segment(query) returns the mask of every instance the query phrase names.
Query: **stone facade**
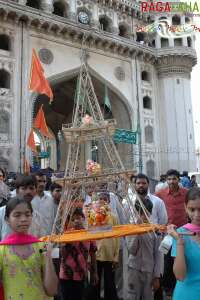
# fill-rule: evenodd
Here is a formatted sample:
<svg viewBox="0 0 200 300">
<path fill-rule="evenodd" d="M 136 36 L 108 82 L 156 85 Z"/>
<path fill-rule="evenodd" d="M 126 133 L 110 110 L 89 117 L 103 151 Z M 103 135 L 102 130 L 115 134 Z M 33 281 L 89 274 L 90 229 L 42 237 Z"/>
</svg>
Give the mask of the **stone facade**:
<svg viewBox="0 0 200 300">
<path fill-rule="evenodd" d="M 56 169 L 58 157 L 58 142 L 62 151 L 60 161 L 61 169 L 64 169 L 66 146 L 64 142 L 59 142 L 58 135 L 61 123 L 71 121 L 74 91 L 74 79 L 78 74 L 81 62 L 80 54 L 83 41 L 87 51 L 87 60 L 90 73 L 94 81 L 98 99 L 101 99 L 105 84 L 108 88 L 113 117 L 117 119 L 118 127 L 132 130 L 136 130 L 140 124 L 141 140 L 140 148 L 137 144 L 133 147 L 119 146 L 119 152 L 125 155 L 124 159 L 133 169 L 138 168 L 153 178 L 158 178 L 159 174 L 165 172 L 169 168 L 192 171 L 195 169 L 195 152 L 191 105 L 190 82 L 190 75 L 192 68 L 196 63 L 196 53 L 194 49 L 194 35 L 188 39 L 184 37 L 179 39 L 178 43 L 171 37 L 165 41 L 156 33 L 149 35 L 136 33 L 137 25 L 146 25 L 159 19 L 162 15 L 153 15 L 141 14 L 138 1 L 118 0 L 63 0 L 59 1 L 47 0 L 19 0 L 12 1 L 0 0 L 0 164 L 13 171 L 22 170 L 24 154 L 28 151 L 25 146 L 26 137 L 31 127 L 34 112 L 38 104 L 38 100 L 28 89 L 29 73 L 32 47 L 36 49 L 54 93 L 54 105 L 45 108 L 47 123 L 55 138 L 50 142 L 51 150 L 50 166 Z M 178 21 L 183 24 L 187 21 L 185 17 L 181 16 Z M 168 18 L 173 21 L 173 15 Z M 43 159 L 43 167 L 46 165 Z"/>
</svg>

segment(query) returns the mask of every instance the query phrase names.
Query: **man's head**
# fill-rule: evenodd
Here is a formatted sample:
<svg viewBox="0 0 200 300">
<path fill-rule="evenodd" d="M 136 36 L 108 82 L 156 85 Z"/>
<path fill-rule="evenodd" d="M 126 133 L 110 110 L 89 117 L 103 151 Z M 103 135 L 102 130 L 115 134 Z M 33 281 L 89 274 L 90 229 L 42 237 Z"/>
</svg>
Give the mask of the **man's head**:
<svg viewBox="0 0 200 300">
<path fill-rule="evenodd" d="M 188 171 L 183 171 L 182 176 L 184 177 L 188 177 Z"/>
<path fill-rule="evenodd" d="M 135 177 L 136 177 L 133 173 L 130 177 L 130 181 L 135 188 Z"/>
<path fill-rule="evenodd" d="M 46 176 L 45 174 L 41 172 L 37 172 L 36 174 L 37 186 L 37 193 L 39 193 L 39 194 L 44 192 L 47 180 Z"/>
<path fill-rule="evenodd" d="M 97 200 L 100 205 L 104 205 L 106 202 L 108 204 L 110 201 L 110 194 L 107 192 L 103 192 L 98 195 L 98 200 Z"/>
<path fill-rule="evenodd" d="M 31 202 L 33 198 L 36 194 L 37 185 L 37 181 L 34 175 L 28 175 L 30 176 L 23 175 L 19 175 L 21 176 L 18 176 L 15 182 L 16 192 L 16 194 L 22 196 L 26 200 L 29 202 Z"/>
<path fill-rule="evenodd" d="M 136 177 L 133 173 L 130 177 L 130 181 L 133 182 L 134 182 Z"/>
<path fill-rule="evenodd" d="M 160 177 L 160 182 L 165 182 L 166 180 L 166 175 L 165 174 L 161 174 Z"/>
<path fill-rule="evenodd" d="M 191 181 L 196 182 L 196 176 L 194 175 L 191 176 Z"/>
<path fill-rule="evenodd" d="M 56 183 L 52 183 L 50 187 L 50 190 L 53 198 L 57 205 L 58 204 L 59 204 L 61 197 L 62 190 L 62 186 Z"/>
<path fill-rule="evenodd" d="M 0 181 L 4 181 L 5 179 L 5 173 L 3 169 L 1 167 L 0 170 Z"/>
<path fill-rule="evenodd" d="M 148 177 L 144 174 L 141 173 L 135 176 L 135 189 L 139 195 L 144 196 L 146 196 L 148 192 L 149 182 L 149 181 Z"/>
<path fill-rule="evenodd" d="M 90 185 L 86 187 L 85 190 L 87 194 L 91 197 L 93 193 L 95 190 L 95 186 L 94 185 Z"/>
<path fill-rule="evenodd" d="M 170 190 L 177 190 L 179 187 L 179 182 L 180 174 L 177 170 L 171 169 L 167 171 L 166 176 L 168 185 Z"/>
<path fill-rule="evenodd" d="M 68 216 L 68 227 L 71 228 L 79 230 L 79 229 L 83 229 L 84 227 L 85 217 L 82 209 L 80 208 L 75 208 L 75 209 L 72 214 Z"/>
</svg>

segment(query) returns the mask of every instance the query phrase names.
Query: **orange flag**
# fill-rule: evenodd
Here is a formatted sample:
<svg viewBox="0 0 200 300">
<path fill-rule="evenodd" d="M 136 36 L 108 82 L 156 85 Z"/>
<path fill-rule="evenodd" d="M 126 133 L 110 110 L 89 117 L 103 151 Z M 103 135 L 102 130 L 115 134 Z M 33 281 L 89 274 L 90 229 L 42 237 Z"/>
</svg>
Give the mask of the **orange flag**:
<svg viewBox="0 0 200 300">
<path fill-rule="evenodd" d="M 33 152 L 37 152 L 35 142 L 33 130 L 32 128 L 31 130 L 28 137 L 27 142 L 27 146 L 29 146 Z"/>
<path fill-rule="evenodd" d="M 30 172 L 30 165 L 25 157 L 24 158 L 24 163 L 23 170 L 25 174 L 29 174 Z"/>
<path fill-rule="evenodd" d="M 44 71 L 40 62 L 36 54 L 36 52 L 34 48 L 32 51 L 32 58 L 30 74 L 29 89 L 40 94 L 46 94 L 50 99 L 50 103 L 53 99 L 53 94 L 49 84 L 47 80 L 44 75 Z"/>
<path fill-rule="evenodd" d="M 33 123 L 33 127 L 36 128 L 40 131 L 41 135 L 42 135 L 48 138 L 52 138 L 51 134 L 50 134 L 46 124 L 46 122 L 44 114 L 42 107 L 43 106 L 41 106 L 35 118 Z"/>
</svg>

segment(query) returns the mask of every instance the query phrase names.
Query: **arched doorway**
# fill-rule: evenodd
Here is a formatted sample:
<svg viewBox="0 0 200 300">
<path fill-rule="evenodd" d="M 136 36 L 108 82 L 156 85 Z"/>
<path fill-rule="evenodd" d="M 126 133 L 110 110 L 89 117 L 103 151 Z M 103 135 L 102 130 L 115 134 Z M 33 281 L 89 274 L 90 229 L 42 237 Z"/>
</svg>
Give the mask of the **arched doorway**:
<svg viewBox="0 0 200 300">
<path fill-rule="evenodd" d="M 33 163 L 34 169 L 44 169 L 49 167 L 52 169 L 56 170 L 57 168 L 56 159 L 57 161 L 57 154 L 56 141 L 53 133 L 49 127 L 48 129 L 52 138 L 50 139 L 43 137 L 37 129 L 34 129 L 34 138 L 36 146 L 37 152 L 38 153 L 33 155 Z"/>
<path fill-rule="evenodd" d="M 72 122 L 72 118 L 74 105 L 74 100 L 78 75 L 76 71 L 69 79 L 66 75 L 66 79 L 56 80 L 52 85 L 52 89 L 54 97 L 54 101 L 49 105 L 48 98 L 44 95 L 38 96 L 34 104 L 34 118 L 42 103 L 43 105 L 43 109 L 48 128 L 52 131 L 54 137 L 53 141 L 55 150 L 54 153 L 54 159 L 50 154 L 50 161 L 54 163 L 55 168 L 64 172 L 67 155 L 67 146 L 65 141 L 60 132 L 62 128 L 62 124 L 67 124 Z M 123 128 L 131 131 L 131 121 L 129 109 L 117 93 L 110 87 L 107 88 L 109 101 L 110 99 L 111 109 L 107 109 L 104 105 L 105 99 L 105 82 L 97 77 L 91 71 L 91 76 L 95 92 L 100 105 L 103 111 L 105 119 L 113 118 L 117 120 L 117 128 Z M 130 161 L 133 167 L 133 145 L 121 144 L 116 145 L 125 166 L 130 167 Z M 97 144 L 93 143 L 91 146 L 91 158 L 95 159 L 99 154 Z"/>
</svg>

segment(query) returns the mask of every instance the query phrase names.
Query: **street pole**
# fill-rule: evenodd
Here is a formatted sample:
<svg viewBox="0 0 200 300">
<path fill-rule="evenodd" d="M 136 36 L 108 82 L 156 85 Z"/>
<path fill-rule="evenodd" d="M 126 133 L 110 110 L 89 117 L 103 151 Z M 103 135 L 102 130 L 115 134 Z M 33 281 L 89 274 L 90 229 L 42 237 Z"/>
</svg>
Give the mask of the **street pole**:
<svg viewBox="0 0 200 300">
<path fill-rule="evenodd" d="M 136 69 L 135 67 L 136 73 L 136 91 L 137 109 L 137 128 L 138 142 L 139 158 L 138 165 L 139 169 L 139 173 L 142 173 L 143 169 L 142 151 L 142 144 L 141 131 L 140 114 L 140 106 L 139 97 L 138 80 L 138 75 L 137 60 L 135 56 L 135 63 Z"/>
</svg>

